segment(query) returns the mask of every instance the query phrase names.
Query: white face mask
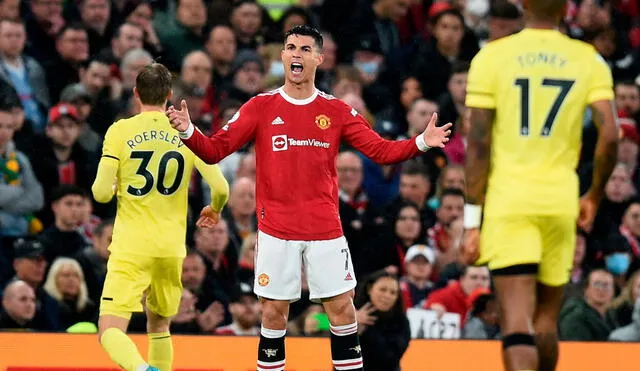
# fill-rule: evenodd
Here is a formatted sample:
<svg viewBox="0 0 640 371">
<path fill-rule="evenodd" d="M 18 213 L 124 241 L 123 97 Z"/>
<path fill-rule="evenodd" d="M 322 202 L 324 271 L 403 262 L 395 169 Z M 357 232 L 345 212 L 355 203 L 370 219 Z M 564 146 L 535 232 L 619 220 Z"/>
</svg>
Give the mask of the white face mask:
<svg viewBox="0 0 640 371">
<path fill-rule="evenodd" d="M 468 0 L 466 5 L 465 10 L 472 15 L 478 17 L 482 17 L 486 16 L 489 10 L 489 2 L 486 0 Z"/>
<path fill-rule="evenodd" d="M 285 73 L 284 66 L 282 62 L 280 61 L 272 61 L 270 65 L 270 67 L 269 74 L 276 77 L 283 77 Z"/>
</svg>

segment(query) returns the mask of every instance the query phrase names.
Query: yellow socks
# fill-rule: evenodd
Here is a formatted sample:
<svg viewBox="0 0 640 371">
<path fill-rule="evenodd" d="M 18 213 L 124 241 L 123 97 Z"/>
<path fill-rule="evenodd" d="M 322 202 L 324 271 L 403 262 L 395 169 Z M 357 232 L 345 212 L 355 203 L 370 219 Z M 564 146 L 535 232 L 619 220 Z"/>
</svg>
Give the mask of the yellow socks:
<svg viewBox="0 0 640 371">
<path fill-rule="evenodd" d="M 160 333 L 152 333 L 148 334 L 149 344 L 148 360 L 150 365 L 157 368 L 161 371 L 172 371 L 173 353 L 173 349 L 171 336 L 169 332 L 162 332 Z"/>
<path fill-rule="evenodd" d="M 107 352 L 111 359 L 121 367 L 128 371 L 146 370 L 147 364 L 140 354 L 134 342 L 122 331 L 116 328 L 108 328 L 102 335 L 100 341 L 103 348 Z"/>
</svg>

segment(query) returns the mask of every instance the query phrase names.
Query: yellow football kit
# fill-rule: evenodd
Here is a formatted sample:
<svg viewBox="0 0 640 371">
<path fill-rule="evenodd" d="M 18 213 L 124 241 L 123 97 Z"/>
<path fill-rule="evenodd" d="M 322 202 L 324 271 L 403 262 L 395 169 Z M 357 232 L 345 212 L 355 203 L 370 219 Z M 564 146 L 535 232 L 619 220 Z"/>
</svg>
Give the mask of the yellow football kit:
<svg viewBox="0 0 640 371">
<path fill-rule="evenodd" d="M 478 263 L 488 263 L 490 269 L 499 269 L 515 265 L 535 263 L 539 264 L 539 281 L 556 287 L 567 282 L 575 248 L 576 222 L 579 211 L 579 186 L 576 171 L 580 153 L 583 122 L 588 105 L 594 102 L 613 99 L 612 76 L 609 68 L 593 47 L 580 41 L 573 40 L 554 30 L 526 29 L 517 34 L 489 43 L 473 58 L 468 78 L 466 105 L 470 107 L 495 110 L 492 132 L 490 168 L 481 235 L 481 255 Z"/>
<path fill-rule="evenodd" d="M 100 314 L 110 314 L 128 318 L 132 312 L 141 311 L 143 293 L 147 294 L 146 302 L 149 309 L 162 316 L 169 317 L 177 313 L 182 291 L 181 278 L 182 262 L 186 253 L 186 228 L 188 201 L 188 187 L 195 166 L 211 188 L 212 208 L 219 212 L 228 200 L 229 186 L 217 165 L 206 165 L 182 143 L 163 112 L 144 112 L 131 118 L 118 121 L 109 128 L 105 137 L 102 156 L 92 189 L 94 197 L 98 202 L 109 202 L 115 193 L 117 197 L 117 211 L 105 281 L 100 306 Z"/>
</svg>

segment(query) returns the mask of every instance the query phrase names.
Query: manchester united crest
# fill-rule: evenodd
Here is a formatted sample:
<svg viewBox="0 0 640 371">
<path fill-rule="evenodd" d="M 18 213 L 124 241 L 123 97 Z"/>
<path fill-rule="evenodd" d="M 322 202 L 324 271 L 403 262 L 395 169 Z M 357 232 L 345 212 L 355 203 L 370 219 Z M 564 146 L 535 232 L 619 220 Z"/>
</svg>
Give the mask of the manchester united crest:
<svg viewBox="0 0 640 371">
<path fill-rule="evenodd" d="M 323 114 L 321 115 L 320 115 L 315 118 L 315 122 L 318 127 L 323 130 L 325 130 L 329 128 L 331 124 L 330 118 L 327 116 Z"/>
<path fill-rule="evenodd" d="M 269 276 L 266 274 L 263 273 L 258 276 L 258 284 L 263 287 L 268 285 L 270 280 Z"/>
</svg>

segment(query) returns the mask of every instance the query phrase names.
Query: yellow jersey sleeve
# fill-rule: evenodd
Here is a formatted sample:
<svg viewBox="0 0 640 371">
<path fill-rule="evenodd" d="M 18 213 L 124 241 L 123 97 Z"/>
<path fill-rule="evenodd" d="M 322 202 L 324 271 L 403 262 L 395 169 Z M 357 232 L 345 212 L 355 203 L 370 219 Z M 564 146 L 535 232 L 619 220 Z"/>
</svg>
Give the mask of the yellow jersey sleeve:
<svg viewBox="0 0 640 371">
<path fill-rule="evenodd" d="M 107 131 L 103 145 L 103 153 L 99 163 L 96 177 L 92 186 L 92 193 L 96 201 L 102 203 L 108 203 L 113 197 L 116 191 L 116 179 L 120 160 L 119 157 L 120 152 L 117 144 L 122 142 L 117 140 L 117 130 L 114 124 Z"/>
<path fill-rule="evenodd" d="M 478 108 L 493 109 L 496 107 L 496 94 L 494 72 L 496 61 L 501 58 L 492 58 L 492 53 L 490 53 L 490 48 L 485 47 L 478 52 L 472 61 L 468 75 L 466 101 L 466 106 Z"/>
<path fill-rule="evenodd" d="M 210 187 L 211 195 L 211 207 L 216 212 L 221 212 L 229 197 L 229 185 L 218 165 L 206 165 L 199 157 L 195 156 L 194 164 L 198 171 Z"/>
<path fill-rule="evenodd" d="M 590 104 L 597 101 L 610 100 L 614 100 L 613 81 L 611 71 L 609 67 L 601 56 L 595 52 L 592 63 L 593 67 L 590 75 L 589 90 L 587 97 L 587 103 Z"/>
</svg>

